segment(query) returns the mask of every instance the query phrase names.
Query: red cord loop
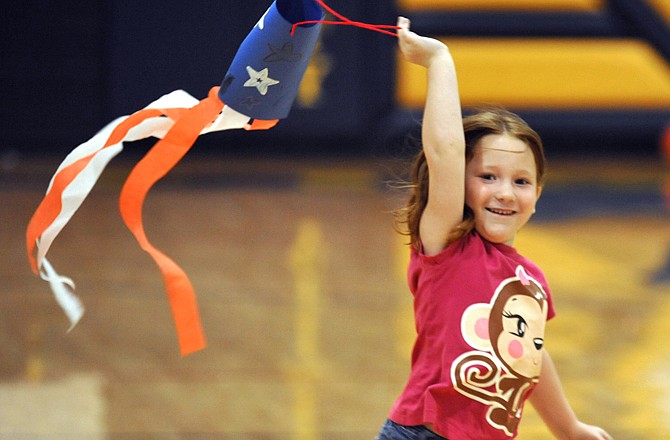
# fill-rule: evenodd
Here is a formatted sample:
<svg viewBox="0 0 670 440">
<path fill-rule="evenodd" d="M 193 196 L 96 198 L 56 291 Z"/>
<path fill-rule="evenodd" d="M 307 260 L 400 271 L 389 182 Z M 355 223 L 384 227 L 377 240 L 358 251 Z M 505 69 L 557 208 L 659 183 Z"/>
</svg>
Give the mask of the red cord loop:
<svg viewBox="0 0 670 440">
<path fill-rule="evenodd" d="M 315 0 L 326 10 L 341 21 L 327 20 L 311 20 L 303 21 L 293 24 L 290 35 L 293 36 L 296 28 L 302 25 L 315 24 L 338 25 L 348 25 L 382 33 L 392 36 L 397 37 L 397 34 L 386 29 L 391 29 L 398 30 L 400 27 L 393 25 L 388 25 L 372 24 L 351 20 L 340 14 L 324 3 L 324 0 Z"/>
</svg>

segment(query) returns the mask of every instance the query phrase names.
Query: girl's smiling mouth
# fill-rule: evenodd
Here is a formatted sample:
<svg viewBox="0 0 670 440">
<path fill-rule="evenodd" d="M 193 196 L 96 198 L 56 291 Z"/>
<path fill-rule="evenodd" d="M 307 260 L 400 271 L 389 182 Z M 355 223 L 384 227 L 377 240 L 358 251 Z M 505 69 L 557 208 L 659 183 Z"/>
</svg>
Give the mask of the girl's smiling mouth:
<svg viewBox="0 0 670 440">
<path fill-rule="evenodd" d="M 491 208 L 485 208 L 487 211 L 497 215 L 508 216 L 512 215 L 516 213 L 516 211 L 512 210 L 503 209 Z"/>
</svg>

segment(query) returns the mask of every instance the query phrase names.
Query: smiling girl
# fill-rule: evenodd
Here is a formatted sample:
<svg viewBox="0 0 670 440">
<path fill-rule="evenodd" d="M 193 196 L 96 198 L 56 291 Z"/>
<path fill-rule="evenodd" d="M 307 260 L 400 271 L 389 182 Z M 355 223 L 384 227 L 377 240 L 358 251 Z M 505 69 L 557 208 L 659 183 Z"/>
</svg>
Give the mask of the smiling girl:
<svg viewBox="0 0 670 440">
<path fill-rule="evenodd" d="M 412 367 L 407 385 L 395 403 L 377 440 L 429 439 L 470 440 L 507 439 L 516 438 L 525 400 L 530 401 L 558 439 L 612 439 L 604 430 L 579 422 L 564 395 L 553 363 L 544 346 L 545 322 L 555 316 L 551 296 L 543 270 L 517 252 L 513 245 L 517 232 L 531 219 L 542 190 L 545 162 L 542 143 L 538 135 L 517 115 L 501 109 L 490 109 L 462 118 L 454 63 L 447 47 L 437 40 L 420 36 L 409 31 L 409 21 L 401 16 L 398 21 L 400 49 L 407 61 L 426 67 L 428 85 L 422 128 L 422 150 L 414 161 L 412 190 L 407 205 L 398 212 L 412 243 L 408 276 L 409 286 L 413 295 L 417 336 L 412 355 Z"/>
</svg>

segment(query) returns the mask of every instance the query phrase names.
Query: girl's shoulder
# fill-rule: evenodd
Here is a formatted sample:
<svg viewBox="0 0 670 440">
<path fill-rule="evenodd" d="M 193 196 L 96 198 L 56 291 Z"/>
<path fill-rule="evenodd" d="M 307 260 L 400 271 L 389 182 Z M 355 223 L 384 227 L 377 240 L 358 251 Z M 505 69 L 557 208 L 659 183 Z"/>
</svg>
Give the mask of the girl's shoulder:
<svg viewBox="0 0 670 440">
<path fill-rule="evenodd" d="M 472 231 L 455 241 L 449 244 L 440 252 L 434 255 L 426 255 L 423 251 L 421 247 L 412 246 L 412 253 L 413 257 L 430 264 L 437 264 L 451 258 L 476 257 L 479 255 L 483 258 L 488 254 L 499 252 L 511 255 L 519 255 L 513 247 L 505 245 L 496 245 L 482 238 L 476 231 Z"/>
<path fill-rule="evenodd" d="M 492 270 L 497 267 L 507 267 L 514 271 L 520 265 L 530 272 L 546 285 L 546 280 L 542 269 L 537 264 L 518 252 L 513 246 L 493 243 L 485 239 L 474 230 L 449 245 L 437 255 L 425 255 L 420 248 L 412 246 L 410 265 L 414 267 L 428 268 L 438 266 L 453 266 L 476 265 L 485 270 Z"/>
</svg>

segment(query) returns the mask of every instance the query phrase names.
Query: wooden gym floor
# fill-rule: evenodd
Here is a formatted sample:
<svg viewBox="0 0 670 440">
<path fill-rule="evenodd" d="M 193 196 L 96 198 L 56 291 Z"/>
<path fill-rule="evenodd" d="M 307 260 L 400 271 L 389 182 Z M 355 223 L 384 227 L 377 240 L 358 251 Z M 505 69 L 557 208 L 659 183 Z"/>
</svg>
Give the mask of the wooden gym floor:
<svg viewBox="0 0 670 440">
<path fill-rule="evenodd" d="M 45 283 L 31 274 L 25 254 L 24 229 L 59 161 L 38 162 L 5 157 L 0 170 L 1 234 L 0 281 L 0 440 L 205 439 L 327 440 L 373 439 L 406 378 L 413 335 L 411 300 L 404 279 L 407 251 L 400 236 L 393 231 L 390 210 L 402 203 L 402 196 L 385 185 L 398 165 L 383 159 L 349 161 L 207 160 L 189 157 L 151 191 L 144 209 L 146 230 L 153 243 L 183 266 L 196 288 L 209 347 L 184 359 L 180 355 L 160 276 L 150 258 L 139 249 L 121 221 L 116 204 L 122 182 L 133 164 L 115 161 L 51 249 L 50 260 L 59 272 L 73 278 L 87 311 L 79 325 L 67 335 L 67 323 Z M 558 314 L 548 327 L 547 346 L 556 363 L 572 405 L 583 420 L 606 427 L 619 440 L 670 438 L 670 214 L 664 206 L 662 190 L 666 173 L 661 160 L 613 160 L 577 161 L 558 159 L 551 163 L 550 177 L 536 216 L 517 239 L 517 248 L 544 267 L 552 286 Z M 529 405 L 521 427 L 519 439 L 550 439 L 549 434 Z"/>
</svg>

